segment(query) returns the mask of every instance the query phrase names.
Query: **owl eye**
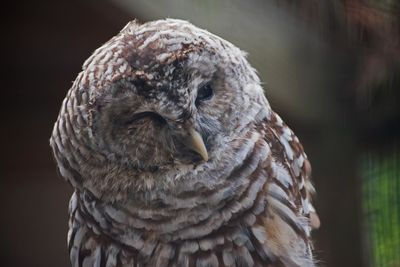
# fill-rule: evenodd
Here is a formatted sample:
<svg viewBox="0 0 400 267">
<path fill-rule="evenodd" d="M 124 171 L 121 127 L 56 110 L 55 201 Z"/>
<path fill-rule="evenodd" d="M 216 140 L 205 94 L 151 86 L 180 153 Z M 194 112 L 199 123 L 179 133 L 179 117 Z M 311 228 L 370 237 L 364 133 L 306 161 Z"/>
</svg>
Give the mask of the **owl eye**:
<svg viewBox="0 0 400 267">
<path fill-rule="evenodd" d="M 143 119 L 149 119 L 161 124 L 163 124 L 166 122 L 164 118 L 158 114 L 154 112 L 142 112 L 134 115 L 128 120 L 126 124 L 131 124 L 135 122 L 137 122 Z"/>
<path fill-rule="evenodd" d="M 213 89 L 211 85 L 211 83 L 207 83 L 203 85 L 199 88 L 199 89 L 197 93 L 197 97 L 195 101 L 196 106 L 198 106 L 201 102 L 209 100 L 213 97 Z"/>
</svg>

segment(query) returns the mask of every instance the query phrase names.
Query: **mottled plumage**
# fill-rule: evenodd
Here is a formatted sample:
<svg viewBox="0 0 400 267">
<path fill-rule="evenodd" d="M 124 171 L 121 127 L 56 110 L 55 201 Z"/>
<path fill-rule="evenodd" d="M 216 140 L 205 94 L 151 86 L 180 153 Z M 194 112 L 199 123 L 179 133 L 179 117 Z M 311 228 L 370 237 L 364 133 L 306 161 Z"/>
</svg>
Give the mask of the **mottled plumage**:
<svg viewBox="0 0 400 267">
<path fill-rule="evenodd" d="M 69 208 L 70 217 L 68 239 L 70 257 L 72 266 L 314 266 L 310 236 L 312 207 L 310 203 L 310 194 L 313 190 L 310 180 L 310 164 L 297 137 L 270 107 L 255 71 L 248 63 L 243 52 L 230 43 L 185 21 L 169 19 L 151 22 L 141 25 L 131 22 L 117 35 L 96 50 L 86 62 L 64 100 L 50 140 L 60 173 L 75 189 Z"/>
</svg>

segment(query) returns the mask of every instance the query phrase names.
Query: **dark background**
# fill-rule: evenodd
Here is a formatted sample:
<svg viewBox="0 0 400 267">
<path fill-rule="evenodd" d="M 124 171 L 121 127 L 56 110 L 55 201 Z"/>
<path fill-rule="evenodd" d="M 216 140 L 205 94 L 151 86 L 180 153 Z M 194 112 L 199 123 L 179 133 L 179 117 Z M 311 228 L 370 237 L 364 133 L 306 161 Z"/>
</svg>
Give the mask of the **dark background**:
<svg viewBox="0 0 400 267">
<path fill-rule="evenodd" d="M 400 47 L 399 6 L 395 1 L 371 1 L 367 3 L 359 1 L 226 1 L 139 1 L 118 0 L 110 1 L 45 1 L 13 1 L 2 11 L 2 77 L 0 185 L 0 248 L 1 266 L 69 266 L 66 242 L 67 226 L 67 208 L 72 189 L 56 172 L 48 141 L 62 101 L 86 58 L 98 47 L 115 34 L 130 20 L 136 18 L 140 21 L 169 17 L 186 19 L 223 37 L 249 52 L 249 60 L 259 72 L 266 89 L 266 94 L 272 106 L 294 130 L 302 141 L 313 166 L 313 174 L 317 192 L 316 206 L 323 225 L 315 234 L 317 257 L 323 266 L 399 266 L 400 259 L 387 261 L 386 265 L 377 264 L 376 255 L 364 203 L 364 169 L 371 166 L 370 155 L 384 156 L 397 153 L 399 132 Z M 395 236 L 390 249 L 400 251 L 399 236 Z M 399 187 L 398 172 L 392 181 Z M 395 203 L 399 199 L 397 190 L 394 194 Z M 399 161 L 394 160 L 394 169 L 398 166 Z M 397 205 L 393 210 L 400 214 Z"/>
</svg>

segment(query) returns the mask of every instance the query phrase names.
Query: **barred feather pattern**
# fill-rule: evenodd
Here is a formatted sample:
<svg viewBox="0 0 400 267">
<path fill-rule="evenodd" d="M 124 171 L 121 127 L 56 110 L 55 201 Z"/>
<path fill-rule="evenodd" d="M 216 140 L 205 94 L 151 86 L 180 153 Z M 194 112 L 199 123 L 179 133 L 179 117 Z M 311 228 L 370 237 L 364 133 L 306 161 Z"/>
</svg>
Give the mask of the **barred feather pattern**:
<svg viewBox="0 0 400 267">
<path fill-rule="evenodd" d="M 64 101 L 50 141 L 61 174 L 75 189 L 69 208 L 70 216 L 68 238 L 68 247 L 72 266 L 194 266 L 198 267 L 239 266 L 303 266 L 310 267 L 315 266 L 312 251 L 310 214 L 314 211 L 310 197 L 314 190 L 311 183 L 311 166 L 298 139 L 277 114 L 272 111 L 262 92 L 257 76 L 245 60 L 241 51 L 229 43 L 186 22 L 171 19 L 153 22 L 142 28 L 134 22 L 127 25 L 119 34 L 97 50 L 87 61 Z M 241 120 L 237 124 L 226 126 L 222 119 L 199 128 L 204 137 L 215 127 L 220 130 L 205 141 L 211 156 L 208 162 L 189 165 L 185 162 L 168 166 L 163 149 L 145 150 L 152 155 L 151 161 L 167 165 L 156 169 L 135 167 L 122 160 L 126 158 L 113 150 L 113 137 L 104 137 L 105 133 L 98 133 L 103 125 L 110 125 L 110 121 L 103 121 L 99 111 L 105 112 L 108 103 L 121 95 L 120 85 L 117 89 L 112 84 L 123 79 L 144 79 L 150 83 L 156 74 L 149 67 L 139 69 L 131 66 L 139 63 L 126 60 L 131 57 L 126 47 L 133 44 L 138 51 L 159 42 L 160 34 L 170 28 L 179 32 L 180 26 L 185 31 L 194 31 L 196 37 L 184 36 L 193 44 L 193 39 L 201 35 L 200 45 L 181 45 L 166 56 L 158 50 L 157 64 L 169 66 L 165 61 L 166 57 L 190 62 L 193 58 L 192 54 L 201 46 L 201 52 L 212 51 L 204 57 L 215 59 L 215 52 L 225 51 L 225 71 L 242 77 L 243 83 L 252 85 L 245 90 L 241 89 L 240 103 L 243 107 L 235 106 L 228 121 Z M 181 96 L 173 96 L 174 101 L 183 101 L 179 110 L 173 110 L 168 102 L 161 107 L 180 118 L 182 110 L 189 107 L 187 91 Z M 125 36 L 134 34 L 147 36 L 139 44 Z M 239 87 L 237 80 L 224 80 L 224 86 L 232 88 Z M 220 134 L 221 129 L 228 129 L 235 134 Z M 161 75 L 170 75 L 174 70 L 169 68 Z M 135 147 L 148 144 L 144 138 Z M 152 138 L 147 127 L 146 138 Z M 216 45 L 220 50 L 212 50 Z M 141 138 L 138 132 L 135 139 Z M 217 128 L 219 122 L 223 128 Z M 232 95 L 231 102 L 236 102 Z"/>
</svg>

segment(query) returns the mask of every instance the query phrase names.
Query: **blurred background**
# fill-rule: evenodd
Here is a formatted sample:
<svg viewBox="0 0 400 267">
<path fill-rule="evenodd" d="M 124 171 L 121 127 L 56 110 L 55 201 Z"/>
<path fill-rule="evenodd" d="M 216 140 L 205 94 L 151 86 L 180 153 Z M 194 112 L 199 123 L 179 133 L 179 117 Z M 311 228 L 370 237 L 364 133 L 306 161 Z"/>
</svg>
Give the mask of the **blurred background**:
<svg viewBox="0 0 400 267">
<path fill-rule="evenodd" d="M 69 185 L 57 175 L 48 142 L 61 102 L 80 69 L 83 62 L 94 50 L 120 30 L 129 20 L 136 19 L 141 22 L 168 17 L 185 19 L 230 41 L 249 53 L 249 61 L 258 70 L 268 98 L 272 106 L 294 130 L 304 145 L 313 166 L 313 177 L 317 190 L 316 207 L 322 222 L 321 228 L 314 233 L 316 252 L 321 266 L 387 266 L 393 267 L 400 266 L 400 54 L 400 2 L 396 0 L 302 0 L 255 0 L 251 1 L 229 0 L 110 0 L 106 1 L 84 0 L 7 1 L 8 5 L 2 7 L 2 89 L 0 183 L 0 266 L 69 266 L 66 242 L 68 201 L 72 191 Z"/>
</svg>

